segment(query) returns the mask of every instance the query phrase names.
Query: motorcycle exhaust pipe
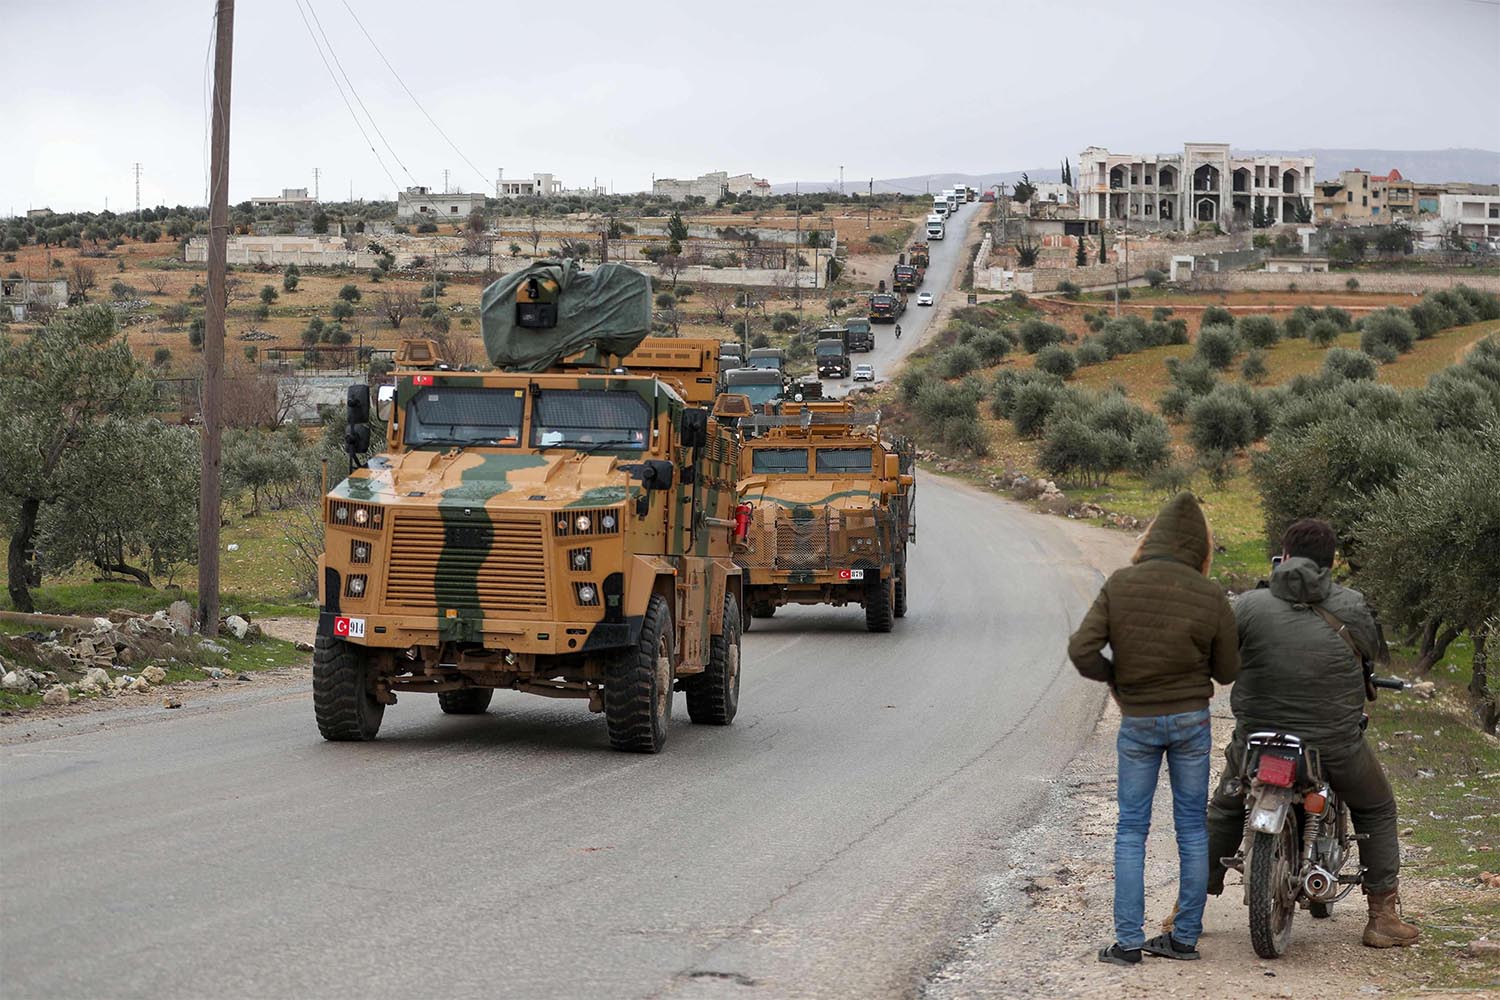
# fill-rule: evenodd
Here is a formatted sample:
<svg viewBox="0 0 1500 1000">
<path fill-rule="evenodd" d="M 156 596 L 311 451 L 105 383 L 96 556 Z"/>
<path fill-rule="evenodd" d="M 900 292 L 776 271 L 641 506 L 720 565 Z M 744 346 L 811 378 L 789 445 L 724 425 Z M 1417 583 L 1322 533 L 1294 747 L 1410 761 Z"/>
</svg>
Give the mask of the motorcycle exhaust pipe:
<svg viewBox="0 0 1500 1000">
<path fill-rule="evenodd" d="M 1320 900 L 1330 893 L 1336 886 L 1336 882 L 1333 876 L 1321 867 L 1315 866 L 1306 875 L 1303 882 L 1303 889 L 1306 895 L 1315 900 Z"/>
</svg>

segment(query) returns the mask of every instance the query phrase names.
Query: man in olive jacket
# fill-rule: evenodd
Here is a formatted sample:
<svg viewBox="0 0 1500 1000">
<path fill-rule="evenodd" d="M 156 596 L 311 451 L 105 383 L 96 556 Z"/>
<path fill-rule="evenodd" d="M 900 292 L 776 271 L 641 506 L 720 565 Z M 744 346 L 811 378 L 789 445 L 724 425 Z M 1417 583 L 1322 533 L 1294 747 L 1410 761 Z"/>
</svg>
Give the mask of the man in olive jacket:
<svg viewBox="0 0 1500 1000">
<path fill-rule="evenodd" d="M 1337 536 L 1327 522 L 1307 518 L 1290 525 L 1283 538 L 1283 558 L 1272 574 L 1269 588 L 1247 592 L 1234 602 L 1243 668 L 1230 698 L 1236 721 L 1235 735 L 1225 751 L 1226 768 L 1209 807 L 1211 873 L 1208 891 L 1222 893 L 1225 871 L 1220 859 L 1236 854 L 1243 836 L 1245 794 L 1242 771 L 1246 734 L 1259 731 L 1291 733 L 1318 750 L 1324 777 L 1348 806 L 1357 832 L 1367 837 L 1359 847 L 1369 914 L 1362 941 L 1373 948 L 1415 944 L 1419 929 L 1400 918 L 1398 893 L 1399 855 L 1396 800 L 1379 763 L 1364 737 L 1365 674 L 1363 660 L 1380 661 L 1384 650 L 1378 627 L 1361 593 L 1331 582 Z M 1314 609 L 1330 612 L 1360 650 L 1358 657 L 1335 628 Z"/>
<path fill-rule="evenodd" d="M 1239 668 L 1234 617 L 1223 590 L 1207 578 L 1214 546 L 1205 516 L 1193 495 L 1184 491 L 1166 504 L 1150 527 L 1130 564 L 1111 575 L 1069 643 L 1069 656 L 1082 676 L 1108 683 L 1123 715 L 1117 740 L 1119 816 L 1115 844 L 1115 942 L 1098 953 L 1101 961 L 1124 965 L 1140 962 L 1142 950 L 1169 958 L 1196 959 L 1209 871 L 1208 837 L 1205 824 L 1211 742 L 1209 706 L 1215 680 L 1224 685 L 1234 680 Z M 1144 940 L 1144 857 L 1152 803 L 1163 755 L 1168 761 L 1180 866 L 1178 912 L 1172 932 Z"/>
</svg>

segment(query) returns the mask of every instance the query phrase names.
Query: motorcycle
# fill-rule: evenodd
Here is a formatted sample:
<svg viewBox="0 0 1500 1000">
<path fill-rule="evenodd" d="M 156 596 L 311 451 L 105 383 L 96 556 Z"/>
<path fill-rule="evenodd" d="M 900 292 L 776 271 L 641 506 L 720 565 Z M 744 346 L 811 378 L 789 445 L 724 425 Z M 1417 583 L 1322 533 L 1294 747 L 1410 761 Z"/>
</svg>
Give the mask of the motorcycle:
<svg viewBox="0 0 1500 1000">
<path fill-rule="evenodd" d="M 1245 835 L 1240 852 L 1221 863 L 1242 873 L 1252 945 L 1259 958 L 1274 959 L 1286 954 L 1297 908 L 1307 908 L 1315 919 L 1329 917 L 1335 904 L 1363 882 L 1364 869 L 1345 874 L 1354 843 L 1365 838 L 1353 832 L 1349 810 L 1323 778 L 1317 749 L 1293 735 L 1263 730 L 1248 735 L 1242 776 L 1247 776 Z M 1407 685 L 1402 680 L 1370 677 L 1373 687 L 1402 691 Z"/>
</svg>

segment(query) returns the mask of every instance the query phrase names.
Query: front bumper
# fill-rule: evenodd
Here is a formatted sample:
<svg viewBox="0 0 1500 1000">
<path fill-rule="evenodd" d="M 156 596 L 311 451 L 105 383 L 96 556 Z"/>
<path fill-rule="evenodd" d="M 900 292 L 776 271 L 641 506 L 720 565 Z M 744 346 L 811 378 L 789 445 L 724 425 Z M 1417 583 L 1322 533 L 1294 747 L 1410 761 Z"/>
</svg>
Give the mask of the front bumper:
<svg viewBox="0 0 1500 1000">
<path fill-rule="evenodd" d="M 637 643 L 642 625 L 639 617 L 616 622 L 540 621 L 471 617 L 438 617 L 426 615 L 338 614 L 324 610 L 319 615 L 318 634 L 371 648 L 404 649 L 411 647 L 432 647 L 451 642 L 476 644 L 486 649 L 550 656 L 625 648 Z"/>
</svg>

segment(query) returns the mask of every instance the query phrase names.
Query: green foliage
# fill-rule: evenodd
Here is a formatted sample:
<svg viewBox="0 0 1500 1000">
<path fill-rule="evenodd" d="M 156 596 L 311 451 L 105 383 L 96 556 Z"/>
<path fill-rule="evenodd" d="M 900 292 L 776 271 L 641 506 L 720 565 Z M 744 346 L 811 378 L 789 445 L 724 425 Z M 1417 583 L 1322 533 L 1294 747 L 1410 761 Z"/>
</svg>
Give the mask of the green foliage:
<svg viewBox="0 0 1500 1000">
<path fill-rule="evenodd" d="M 262 287 L 259 294 L 260 302 L 267 306 L 275 302 L 280 295 L 272 285 L 267 284 Z"/>
<path fill-rule="evenodd" d="M 680 243 L 688 239 L 689 235 L 688 227 L 679 212 L 674 211 L 668 219 L 667 226 L 669 239 Z"/>
<path fill-rule="evenodd" d="M 1189 427 L 1189 441 L 1201 456 L 1219 452 L 1232 453 L 1249 446 L 1256 438 L 1256 414 L 1251 402 L 1233 389 L 1245 387 L 1224 384 L 1216 387 L 1212 392 L 1193 401 L 1187 408 Z"/>
<path fill-rule="evenodd" d="M 1078 363 L 1072 352 L 1057 344 L 1050 344 L 1038 351 L 1035 358 L 1035 365 L 1038 370 L 1065 379 L 1069 378 L 1077 371 Z"/>
<path fill-rule="evenodd" d="M 1020 342 L 1027 353 L 1034 354 L 1049 344 L 1063 343 L 1067 337 L 1066 331 L 1061 327 L 1039 319 L 1031 318 L 1021 323 L 1018 332 Z"/>
<path fill-rule="evenodd" d="M 945 378 L 956 378 L 965 375 L 979 367 L 980 359 L 977 351 L 966 345 L 957 345 L 942 353 L 938 358 L 938 364 Z"/>
<path fill-rule="evenodd" d="M 1241 375 L 1247 382 L 1258 383 L 1264 380 L 1268 373 L 1265 350 L 1257 347 L 1250 350 L 1245 357 L 1241 366 Z"/>
<path fill-rule="evenodd" d="M 1236 323 L 1236 331 L 1241 341 L 1246 345 L 1253 348 L 1271 348 L 1281 339 L 1280 329 L 1274 317 L 1265 315 L 1241 316 Z"/>
<path fill-rule="evenodd" d="M 1374 379 L 1377 371 L 1377 362 L 1366 353 L 1345 348 L 1335 347 L 1326 353 L 1323 367 L 1324 371 L 1349 380 Z"/>
<path fill-rule="evenodd" d="M 336 320 L 341 322 L 349 319 L 353 317 L 355 313 L 354 306 L 348 301 L 342 299 L 333 303 L 330 310 L 331 316 Z"/>
<path fill-rule="evenodd" d="M 1366 316 L 1361 323 L 1360 347 L 1367 354 L 1385 359 L 1394 360 L 1397 354 L 1410 352 L 1418 337 L 1418 330 L 1405 312 L 1394 309 L 1387 309 Z"/>
<path fill-rule="evenodd" d="M 284 291 L 290 293 L 296 290 L 300 281 L 300 268 L 294 263 L 286 266 L 283 273 L 282 285 Z"/>
<path fill-rule="evenodd" d="M 1087 485 L 1102 485 L 1111 473 L 1125 469 L 1146 473 L 1164 463 L 1170 455 L 1170 434 L 1162 419 L 1115 393 L 1071 392 L 1059 397 L 1046 423 L 1039 458 L 1040 465 L 1052 476 L 1080 481 Z"/>
<path fill-rule="evenodd" d="M 1200 327 L 1219 326 L 1233 327 L 1235 323 L 1235 317 L 1227 308 L 1215 305 L 1205 308 L 1201 316 Z"/>
<path fill-rule="evenodd" d="M 1029 381 L 1015 387 L 1009 404 L 1010 418 L 1018 434 L 1024 437 L 1033 438 L 1041 435 L 1054 407 L 1067 396 L 1067 390 L 1054 381 Z"/>
<path fill-rule="evenodd" d="M 362 294 L 359 288 L 355 284 L 349 283 L 342 286 L 337 296 L 345 302 L 356 303 L 361 300 Z"/>
<path fill-rule="evenodd" d="M 1166 273 L 1154 268 L 1149 268 L 1144 272 L 1144 276 L 1151 288 L 1160 288 L 1165 282 L 1167 277 Z"/>
<path fill-rule="evenodd" d="M 1065 298 L 1071 300 L 1077 300 L 1081 294 L 1081 289 L 1077 284 L 1069 280 L 1063 280 L 1058 283 L 1057 290 Z"/>
<path fill-rule="evenodd" d="M 1103 363 L 1111 358 L 1110 352 L 1094 338 L 1090 337 L 1082 341 L 1075 352 L 1075 357 L 1079 368 Z"/>
<path fill-rule="evenodd" d="M 0 411 L 6 415 L 6 432 L 0 436 L 0 521 L 10 529 L 12 546 L 29 553 L 40 518 L 50 517 L 55 505 L 81 510 L 94 503 L 110 504 L 118 494 L 133 491 L 135 470 L 129 458 L 113 465 L 88 468 L 81 463 L 103 451 L 101 439 L 118 435 L 148 410 L 151 386 L 117 329 L 113 312 L 106 306 L 88 305 L 66 310 L 45 327 L 26 338 L 0 339 Z M 31 611 L 30 589 L 24 571 L 11 574 L 8 582 L 12 605 L 18 610 Z"/>
<path fill-rule="evenodd" d="M 1306 336 L 1310 343 L 1320 347 L 1326 347 L 1332 344 L 1340 335 L 1340 331 L 1333 322 L 1325 318 L 1320 318 L 1307 328 Z"/>
<path fill-rule="evenodd" d="M 1208 325 L 1200 328 L 1194 356 L 1216 369 L 1223 370 L 1228 368 L 1242 349 L 1240 341 L 1232 327 L 1225 325 Z"/>
</svg>

